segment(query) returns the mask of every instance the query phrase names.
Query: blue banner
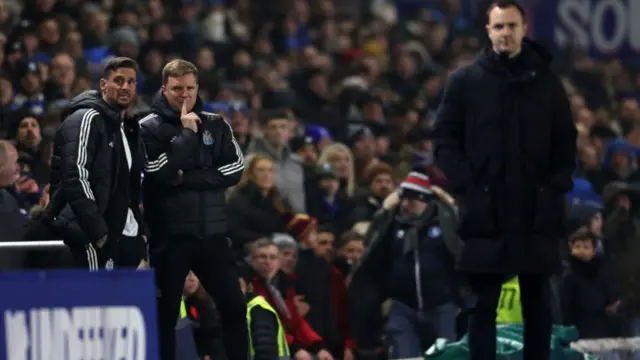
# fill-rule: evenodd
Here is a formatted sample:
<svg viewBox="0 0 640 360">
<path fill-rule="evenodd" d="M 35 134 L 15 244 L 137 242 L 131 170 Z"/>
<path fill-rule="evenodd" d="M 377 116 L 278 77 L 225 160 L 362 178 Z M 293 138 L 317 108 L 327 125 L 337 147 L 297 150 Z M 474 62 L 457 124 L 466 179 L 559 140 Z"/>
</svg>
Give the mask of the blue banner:
<svg viewBox="0 0 640 360">
<path fill-rule="evenodd" d="M 0 360 L 91 360 L 95 359 L 114 360 L 158 360 L 155 288 L 152 271 L 118 270 L 92 273 L 80 270 L 63 270 L 59 271 L 0 273 L 0 310 L 2 314 L 2 325 L 0 329 Z"/>
<path fill-rule="evenodd" d="M 634 65 L 640 65 L 640 0 L 529 0 L 524 2 L 530 13 L 529 23 L 532 36 L 559 49 L 565 48 L 569 45 L 574 45 L 587 50 L 595 58 L 618 58 L 622 61 Z"/>
</svg>

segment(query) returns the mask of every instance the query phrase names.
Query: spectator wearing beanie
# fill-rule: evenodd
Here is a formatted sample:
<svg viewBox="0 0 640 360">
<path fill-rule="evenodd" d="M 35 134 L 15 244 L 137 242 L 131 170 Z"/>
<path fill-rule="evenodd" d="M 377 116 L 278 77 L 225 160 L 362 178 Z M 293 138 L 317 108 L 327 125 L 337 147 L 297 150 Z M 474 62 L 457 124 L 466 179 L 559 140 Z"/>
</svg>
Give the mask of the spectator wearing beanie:
<svg viewBox="0 0 640 360">
<path fill-rule="evenodd" d="M 318 158 L 318 152 L 314 140 L 311 136 L 306 135 L 304 136 L 298 136 L 293 138 L 290 143 L 291 148 L 296 154 L 302 158 L 305 168 L 305 172 L 309 169 L 314 169 Z"/>
<path fill-rule="evenodd" d="M 378 163 L 369 168 L 366 176 L 368 191 L 354 199 L 354 207 L 349 216 L 349 227 L 353 226 L 355 223 L 363 221 L 371 221 L 375 213 L 382 207 L 382 203 L 387 196 L 395 189 L 395 182 L 393 176 L 393 169 L 386 163 Z"/>
<path fill-rule="evenodd" d="M 325 148 L 333 143 L 333 139 L 331 135 L 328 130 L 324 127 L 317 125 L 307 125 L 305 129 L 305 135 L 311 137 L 312 140 L 318 151 L 319 152 L 323 151 Z"/>
<path fill-rule="evenodd" d="M 309 306 L 309 310 L 305 317 L 310 326 L 324 339 L 325 343 L 335 357 L 341 355 L 344 348 L 341 342 L 337 316 L 334 312 L 331 296 L 332 278 L 333 271 L 331 266 L 326 260 L 315 253 L 314 249 L 317 245 L 317 220 L 306 214 L 289 214 L 286 229 L 292 236 L 298 240 L 300 247 L 298 253 L 298 258 L 295 275 L 296 281 L 296 291 Z"/>
<path fill-rule="evenodd" d="M 307 206 L 310 215 L 316 218 L 320 224 L 324 224 L 331 223 L 341 232 L 347 228 L 349 224 L 347 222 L 350 210 L 352 207 L 349 200 L 340 191 L 340 181 L 337 169 L 330 162 L 317 165 L 315 173 L 315 187 L 309 186 L 307 193 Z"/>
<path fill-rule="evenodd" d="M 463 301 L 461 288 L 454 262 L 456 248 L 447 243 L 447 238 L 455 235 L 457 221 L 449 199 L 437 187 L 432 185 L 429 178 L 424 172 L 412 171 L 401 184 L 398 193 L 390 195 L 391 200 L 385 200 L 385 209 L 372 221 L 370 234 L 377 234 L 374 238 L 366 240 L 371 242 L 368 254 L 354 271 L 349 289 L 351 334 L 360 348 L 366 349 L 378 347 L 377 336 L 384 323 L 380 317 L 380 306 L 384 300 L 391 298 L 392 303 L 386 328 L 387 344 L 393 351 L 392 358 L 410 358 L 420 356 L 426 350 L 421 344 L 429 344 L 437 338 L 455 339 L 456 302 Z"/>
</svg>

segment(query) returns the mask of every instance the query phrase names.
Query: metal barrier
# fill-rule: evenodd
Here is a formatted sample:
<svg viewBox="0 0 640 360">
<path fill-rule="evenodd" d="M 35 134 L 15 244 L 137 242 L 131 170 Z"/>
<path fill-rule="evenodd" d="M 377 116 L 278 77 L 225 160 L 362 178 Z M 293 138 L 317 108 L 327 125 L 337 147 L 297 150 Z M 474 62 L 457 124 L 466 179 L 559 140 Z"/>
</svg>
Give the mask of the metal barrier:
<svg viewBox="0 0 640 360">
<path fill-rule="evenodd" d="M 43 241 L 22 241 L 4 242 L 0 242 L 0 250 L 43 250 L 58 249 L 63 248 L 66 246 L 62 240 L 47 240 Z"/>
</svg>

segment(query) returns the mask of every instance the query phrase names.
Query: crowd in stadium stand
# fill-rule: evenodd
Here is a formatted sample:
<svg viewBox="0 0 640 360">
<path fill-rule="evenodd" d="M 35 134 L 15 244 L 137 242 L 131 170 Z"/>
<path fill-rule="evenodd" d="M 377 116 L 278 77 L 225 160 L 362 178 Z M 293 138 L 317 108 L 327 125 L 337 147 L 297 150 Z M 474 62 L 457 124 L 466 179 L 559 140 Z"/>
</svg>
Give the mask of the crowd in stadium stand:
<svg viewBox="0 0 640 360">
<path fill-rule="evenodd" d="M 431 132 L 449 74 L 472 61 L 485 42 L 483 11 L 476 19 L 461 15 L 457 0 L 430 1 L 433 7 L 421 9 L 405 19 L 398 18 L 392 2 L 378 1 L 349 4 L 325 0 L 191 0 L 171 1 L 95 0 L 0 0 L 0 137 L 10 140 L 18 151 L 19 179 L 0 190 L 0 241 L 56 240 L 46 228 L 30 225 L 42 215 L 50 197 L 48 189 L 52 137 L 71 98 L 96 86 L 106 61 L 118 55 L 138 60 L 137 98 L 129 116 L 142 118 L 162 84 L 161 69 L 170 60 L 180 58 L 192 61 L 199 68 L 199 93 L 206 111 L 224 115 L 245 155 L 245 170 L 239 183 L 228 192 L 228 237 L 245 279 L 254 283 L 254 290 L 268 298 L 273 294 L 266 279 L 280 278 L 276 283 L 288 306 L 277 309 L 294 332 L 296 346 L 312 351 L 325 346 L 338 358 L 351 359 L 354 345 L 350 332 L 347 287 L 350 271 L 357 264 L 369 244 L 368 231 L 375 214 L 413 170 L 430 177 L 430 185 L 447 191 L 447 179 L 433 163 Z M 573 188 L 567 195 L 567 237 L 560 242 L 565 268 L 554 281 L 555 322 L 576 325 L 584 338 L 640 335 L 640 173 L 639 166 L 640 146 L 640 75 L 615 60 L 596 61 L 577 50 L 557 55 L 554 69 L 560 74 L 569 98 L 578 135 L 578 155 Z M 218 338 L 215 306 L 191 276 L 185 289 L 191 314 L 204 314 L 204 354 L 214 354 Z M 38 251 L 0 251 L 0 269 L 65 267 L 69 260 L 65 249 Z M 12 172 L 5 150 L 0 163 L 0 177 Z M 465 299 L 452 296 L 463 317 Z"/>
</svg>

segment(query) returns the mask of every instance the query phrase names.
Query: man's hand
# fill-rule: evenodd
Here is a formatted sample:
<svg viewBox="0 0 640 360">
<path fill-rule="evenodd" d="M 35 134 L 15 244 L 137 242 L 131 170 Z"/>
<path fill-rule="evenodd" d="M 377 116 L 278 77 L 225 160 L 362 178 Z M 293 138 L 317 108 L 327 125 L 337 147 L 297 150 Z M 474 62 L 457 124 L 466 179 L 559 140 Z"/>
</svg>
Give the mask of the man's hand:
<svg viewBox="0 0 640 360">
<path fill-rule="evenodd" d="M 399 195 L 398 191 L 393 191 L 383 202 L 383 208 L 387 210 L 389 210 L 398 204 L 400 199 L 399 200 Z"/>
<path fill-rule="evenodd" d="M 49 203 L 50 199 L 50 191 L 49 193 L 50 186 L 48 183 L 44 188 L 43 190 L 38 204 L 44 208 L 45 206 L 46 208 Z"/>
<path fill-rule="evenodd" d="M 106 244 L 108 235 L 106 235 L 104 236 L 96 242 L 96 247 L 98 248 L 102 248 Z"/>
<path fill-rule="evenodd" d="M 107 240 L 107 235 L 104 236 L 96 242 L 96 247 L 98 248 L 102 248 L 105 244 Z"/>
<path fill-rule="evenodd" d="M 297 351 L 294 356 L 295 360 L 313 360 L 313 359 L 310 353 L 303 349 L 301 349 Z"/>
<path fill-rule="evenodd" d="M 34 179 L 27 177 L 23 176 L 18 179 L 15 184 L 16 188 L 17 189 L 19 193 L 28 194 L 32 194 L 38 192 L 39 188 L 38 184 L 37 183 Z"/>
<path fill-rule="evenodd" d="M 352 350 L 349 348 L 345 348 L 344 351 L 343 360 L 355 360 L 355 357 Z"/>
<path fill-rule="evenodd" d="M 612 316 L 616 314 L 621 303 L 621 302 L 622 301 L 618 300 L 612 304 L 608 305 L 605 309 L 605 313 L 610 316 Z"/>
<path fill-rule="evenodd" d="M 320 350 L 317 354 L 317 359 L 320 360 L 333 360 L 333 356 L 326 350 L 322 349 L 324 350 Z"/>
<path fill-rule="evenodd" d="M 306 302 L 304 300 L 304 296 L 302 295 L 298 295 L 294 297 L 294 303 L 297 310 L 300 316 L 305 317 L 308 313 L 310 309 L 310 305 Z"/>
<path fill-rule="evenodd" d="M 198 124 L 200 124 L 201 120 L 198 115 L 193 112 L 188 112 L 187 107 L 187 101 L 185 100 L 182 105 L 181 117 L 180 118 L 183 128 L 187 128 L 191 130 L 197 134 L 198 128 Z"/>
</svg>

